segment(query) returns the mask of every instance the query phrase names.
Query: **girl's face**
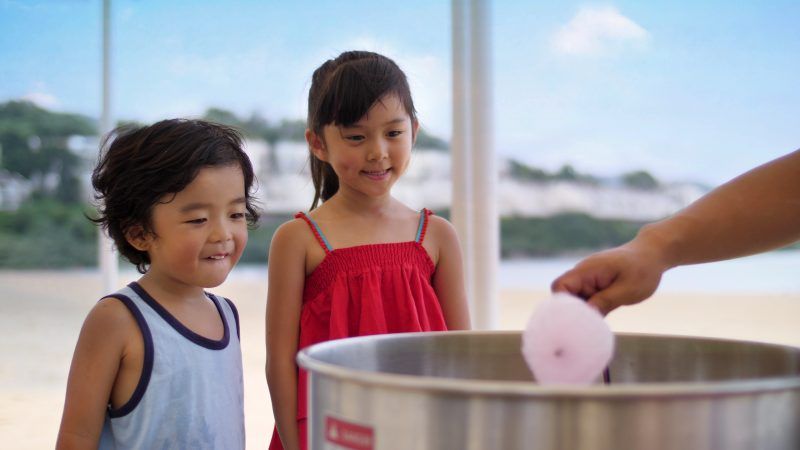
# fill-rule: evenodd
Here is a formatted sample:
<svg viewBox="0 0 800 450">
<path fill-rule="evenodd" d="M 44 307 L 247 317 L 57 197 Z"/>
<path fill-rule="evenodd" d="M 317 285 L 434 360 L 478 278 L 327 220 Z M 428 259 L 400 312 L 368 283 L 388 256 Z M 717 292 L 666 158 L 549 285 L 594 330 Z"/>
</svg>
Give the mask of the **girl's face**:
<svg viewBox="0 0 800 450">
<path fill-rule="evenodd" d="M 195 179 L 183 190 L 174 195 L 167 195 L 154 206 L 152 214 L 152 229 L 155 234 L 132 240 L 131 245 L 148 252 L 151 263 L 147 276 L 165 286 L 179 287 L 215 287 L 222 283 L 239 259 L 247 242 L 246 203 L 243 172 L 238 165 L 208 167 L 201 169 Z"/>
<path fill-rule="evenodd" d="M 324 126 L 322 138 L 308 131 L 307 136 L 310 146 L 316 157 L 329 163 L 339 178 L 339 192 L 346 194 L 355 193 L 377 198 L 389 195 L 391 188 L 407 168 L 417 129 L 419 124 L 413 122 L 396 95 L 388 95 L 377 101 L 359 121 L 348 127 L 329 125 Z"/>
</svg>

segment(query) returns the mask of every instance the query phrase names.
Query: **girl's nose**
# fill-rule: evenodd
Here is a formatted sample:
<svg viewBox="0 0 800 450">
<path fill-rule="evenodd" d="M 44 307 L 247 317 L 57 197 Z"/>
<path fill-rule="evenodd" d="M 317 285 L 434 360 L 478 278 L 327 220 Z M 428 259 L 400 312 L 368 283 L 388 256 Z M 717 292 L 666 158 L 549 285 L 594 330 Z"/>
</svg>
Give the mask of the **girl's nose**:
<svg viewBox="0 0 800 450">
<path fill-rule="evenodd" d="M 378 141 L 369 147 L 369 150 L 367 156 L 367 161 L 377 161 L 385 158 L 388 156 L 387 147 L 385 143 L 381 141 Z"/>
</svg>

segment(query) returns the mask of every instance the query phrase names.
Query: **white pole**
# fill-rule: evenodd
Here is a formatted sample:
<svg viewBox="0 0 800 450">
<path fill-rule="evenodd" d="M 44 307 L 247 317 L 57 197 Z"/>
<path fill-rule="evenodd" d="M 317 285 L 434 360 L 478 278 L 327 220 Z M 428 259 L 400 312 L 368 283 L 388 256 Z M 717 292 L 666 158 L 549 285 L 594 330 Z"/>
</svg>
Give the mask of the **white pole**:
<svg viewBox="0 0 800 450">
<path fill-rule="evenodd" d="M 472 249 L 472 232 L 470 223 L 472 196 L 470 178 L 472 155 L 469 136 L 469 111 L 470 103 L 469 76 L 468 31 L 469 23 L 468 10 L 464 0 L 451 0 L 452 26 L 452 116 L 451 159 L 451 179 L 452 183 L 451 206 L 451 220 L 459 236 L 463 253 L 465 285 L 470 312 L 475 310 L 474 283 L 474 261 Z M 475 318 L 473 313 L 472 318 L 474 326 Z"/>
<path fill-rule="evenodd" d="M 499 263 L 499 217 L 497 203 L 497 175 L 493 137 L 493 101 L 491 89 L 491 53 L 490 4 L 489 0 L 471 0 L 471 50 L 470 67 L 472 87 L 471 125 L 471 140 L 473 161 L 472 170 L 474 184 L 472 218 L 474 236 L 473 241 L 474 275 L 475 285 L 474 295 L 476 299 L 474 311 L 476 329 L 491 329 L 495 327 L 497 303 L 496 281 Z"/>
<path fill-rule="evenodd" d="M 103 0 L 103 25 L 102 38 L 103 42 L 102 59 L 102 109 L 99 133 L 103 136 L 112 130 L 111 107 L 111 80 L 110 76 L 111 40 L 111 25 L 110 21 L 111 5 L 110 0 Z M 100 268 L 102 280 L 103 295 L 116 291 L 118 287 L 118 259 L 111 240 L 105 235 L 101 229 L 98 233 L 98 264 Z"/>
</svg>

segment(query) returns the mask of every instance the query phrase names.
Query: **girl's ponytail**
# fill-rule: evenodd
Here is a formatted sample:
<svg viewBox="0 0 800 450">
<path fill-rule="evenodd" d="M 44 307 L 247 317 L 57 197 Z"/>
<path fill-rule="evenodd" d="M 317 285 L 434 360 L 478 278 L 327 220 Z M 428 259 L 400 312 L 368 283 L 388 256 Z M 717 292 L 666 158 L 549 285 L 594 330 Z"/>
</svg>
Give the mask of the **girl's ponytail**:
<svg viewBox="0 0 800 450">
<path fill-rule="evenodd" d="M 339 183 L 338 177 L 329 163 L 319 159 L 312 153 L 310 156 L 310 168 L 315 191 L 314 199 L 310 209 L 315 209 L 320 203 L 328 200 L 338 191 Z"/>
</svg>

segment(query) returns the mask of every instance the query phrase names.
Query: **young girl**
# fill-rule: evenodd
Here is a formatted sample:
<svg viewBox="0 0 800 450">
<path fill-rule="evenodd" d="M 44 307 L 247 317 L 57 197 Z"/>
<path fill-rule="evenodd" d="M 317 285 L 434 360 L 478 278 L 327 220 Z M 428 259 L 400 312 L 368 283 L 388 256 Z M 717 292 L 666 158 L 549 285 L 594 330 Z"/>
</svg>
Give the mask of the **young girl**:
<svg viewBox="0 0 800 450">
<path fill-rule="evenodd" d="M 167 448 L 217 449 L 244 449 L 242 364 L 237 310 L 229 300 L 207 293 L 203 289 L 220 285 L 239 259 L 247 241 L 247 225 L 258 220 L 250 192 L 254 178 L 251 163 L 243 151 L 239 134 L 230 128 L 201 121 L 166 120 L 147 127 L 112 132 L 115 137 L 93 172 L 92 181 L 97 199 L 103 202 L 97 222 L 106 229 L 121 254 L 136 266 L 143 277 L 98 302 L 86 318 L 73 356 L 57 448 L 103 448 L 126 449 Z"/>
<path fill-rule="evenodd" d="M 385 333 L 463 329 L 470 328 L 463 281 L 461 253 L 454 228 L 445 220 L 431 215 L 429 210 L 414 211 L 391 196 L 391 188 L 407 168 L 419 125 L 405 75 L 393 61 L 376 53 L 352 51 L 326 62 L 314 72 L 309 95 L 307 141 L 309 145 L 312 177 L 316 192 L 310 214 L 298 213 L 295 220 L 282 224 L 273 237 L 270 254 L 267 314 L 267 375 L 276 423 L 270 449 L 306 449 L 306 374 L 295 365 L 296 351 L 319 342 L 347 337 Z"/>
</svg>

